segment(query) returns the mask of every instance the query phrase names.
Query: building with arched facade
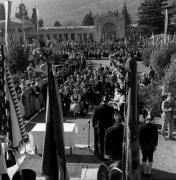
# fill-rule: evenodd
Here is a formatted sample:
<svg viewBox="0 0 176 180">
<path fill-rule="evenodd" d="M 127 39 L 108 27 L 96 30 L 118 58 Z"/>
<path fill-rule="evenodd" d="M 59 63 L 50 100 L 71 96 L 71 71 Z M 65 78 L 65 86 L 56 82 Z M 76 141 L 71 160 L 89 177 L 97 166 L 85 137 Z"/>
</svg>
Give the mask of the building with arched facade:
<svg viewBox="0 0 176 180">
<path fill-rule="evenodd" d="M 123 16 L 114 14 L 115 13 L 108 12 L 107 14 L 101 15 L 96 15 L 94 21 L 94 26 L 72 26 L 50 27 L 43 27 L 38 30 L 38 37 L 39 39 L 56 40 L 59 42 L 66 41 L 72 41 L 76 42 L 85 41 L 105 41 L 109 40 L 114 41 L 120 39 L 124 39 L 125 37 L 125 21 Z M 27 21 L 23 22 L 20 20 L 17 21 L 17 18 L 15 18 L 15 23 L 12 23 L 11 26 L 12 32 L 16 32 L 13 41 L 15 41 L 15 43 L 20 43 L 24 41 L 24 37 L 26 41 L 30 42 L 33 40 L 31 39 L 36 39 L 37 35 L 35 27 L 30 21 Z M 3 25 L 5 24 L 0 22 L 0 28 L 1 30 Z"/>
<path fill-rule="evenodd" d="M 119 15 L 118 16 L 112 13 L 107 13 L 109 14 L 98 16 L 100 15 L 96 15 L 95 18 L 95 33 L 96 39 L 97 41 L 101 41 L 112 40 L 112 41 L 125 38 L 125 22 L 124 17 L 123 17 Z"/>
<path fill-rule="evenodd" d="M 41 39 L 56 40 L 60 42 L 65 41 L 86 41 L 90 40 L 99 41 L 104 41 L 109 40 L 114 41 L 120 39 L 124 39 L 125 37 L 125 21 L 123 16 L 114 14 L 115 13 L 108 12 L 107 14 L 101 15 L 96 15 L 94 21 L 94 26 L 71 26 L 51 27 L 44 27 L 39 29 L 38 34 L 38 38 Z M 26 36 L 30 39 L 35 38 L 36 34 L 36 32 L 31 30 L 26 33 Z"/>
</svg>

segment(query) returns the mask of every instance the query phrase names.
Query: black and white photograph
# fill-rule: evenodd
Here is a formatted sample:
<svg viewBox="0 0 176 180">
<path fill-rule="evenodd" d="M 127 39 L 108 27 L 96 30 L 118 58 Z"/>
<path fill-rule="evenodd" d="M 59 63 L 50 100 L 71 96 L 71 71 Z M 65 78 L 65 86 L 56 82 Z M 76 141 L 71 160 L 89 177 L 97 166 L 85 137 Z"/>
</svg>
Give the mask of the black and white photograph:
<svg viewBox="0 0 176 180">
<path fill-rule="evenodd" d="M 0 0 L 0 180 L 176 180 L 176 0 Z"/>
</svg>

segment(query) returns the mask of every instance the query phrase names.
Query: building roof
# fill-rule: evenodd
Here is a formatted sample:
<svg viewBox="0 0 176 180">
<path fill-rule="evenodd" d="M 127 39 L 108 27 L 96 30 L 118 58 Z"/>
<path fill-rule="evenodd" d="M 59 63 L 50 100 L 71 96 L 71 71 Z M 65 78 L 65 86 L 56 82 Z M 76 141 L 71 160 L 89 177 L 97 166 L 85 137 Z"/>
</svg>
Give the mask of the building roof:
<svg viewBox="0 0 176 180">
<path fill-rule="evenodd" d="M 11 23 L 18 24 L 23 24 L 23 22 L 19 19 L 15 17 L 13 17 L 10 19 Z M 5 24 L 5 20 L 1 20 L 0 23 L 1 24 Z"/>
<path fill-rule="evenodd" d="M 96 27 L 94 26 L 61 26 L 59 27 L 43 27 L 39 29 L 42 30 L 66 30 L 69 29 L 67 30 L 73 29 L 77 30 L 78 29 L 93 29 Z"/>
</svg>

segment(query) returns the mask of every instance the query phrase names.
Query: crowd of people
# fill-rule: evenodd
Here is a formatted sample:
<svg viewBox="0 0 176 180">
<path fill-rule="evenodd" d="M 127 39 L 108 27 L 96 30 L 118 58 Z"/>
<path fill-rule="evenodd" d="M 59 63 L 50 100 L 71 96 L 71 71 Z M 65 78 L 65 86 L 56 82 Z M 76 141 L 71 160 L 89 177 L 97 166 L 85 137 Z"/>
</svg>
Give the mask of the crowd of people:
<svg viewBox="0 0 176 180">
<path fill-rule="evenodd" d="M 19 100 L 20 104 L 21 112 L 24 118 L 24 119 L 28 120 L 34 115 L 40 111 L 41 109 L 45 108 L 46 101 L 47 87 L 47 80 L 44 78 L 43 77 L 36 79 L 32 79 L 31 81 L 23 79 L 22 78 L 21 82 L 16 82 L 15 85 L 16 90 Z"/>
<path fill-rule="evenodd" d="M 112 161 L 121 161 L 122 157 L 122 147 L 124 127 L 124 107 L 126 102 L 125 97 L 125 86 L 124 82 L 125 74 L 125 63 L 129 57 L 137 60 L 141 60 L 141 49 L 134 50 L 134 49 L 120 42 L 116 43 L 104 43 L 100 44 L 96 43 L 86 44 L 63 44 L 53 45 L 49 44 L 46 50 L 52 54 L 53 52 L 62 56 L 65 60 L 64 64 L 55 65 L 55 73 L 59 86 L 59 91 L 61 95 L 62 105 L 64 115 L 67 115 L 68 112 L 72 112 L 75 117 L 78 113 L 83 117 L 89 113 L 90 106 L 96 107 L 92 120 L 92 123 L 94 131 L 94 153 L 100 160 L 108 159 Z M 31 62 L 27 69 L 29 82 L 22 81 L 21 85 L 17 85 L 17 91 L 24 107 L 24 111 L 25 117 L 29 117 L 40 110 L 41 108 L 45 107 L 46 101 L 46 93 L 47 81 L 45 77 L 42 77 L 38 79 L 33 79 L 34 68 Z M 143 172 L 145 176 L 151 176 L 151 172 L 154 152 L 158 142 L 157 128 L 152 123 L 153 118 L 149 112 L 142 111 L 145 122 L 140 128 L 140 144 L 142 152 Z M 110 62 L 109 66 L 103 67 L 100 63 L 97 68 L 94 68 L 91 63 L 85 60 L 92 58 L 98 59 L 104 56 L 109 58 Z M 156 77 L 154 70 L 150 67 L 149 75 L 143 74 L 139 85 L 146 86 L 154 81 Z M 164 107 L 168 105 L 166 102 L 162 104 L 163 114 L 165 113 L 165 125 L 163 125 L 162 134 L 164 137 L 165 135 L 166 124 L 169 122 L 166 110 L 171 111 L 171 110 Z M 42 47 L 38 52 L 42 53 L 47 47 Z M 50 47 L 54 48 L 51 50 L 48 48 Z M 170 132 L 172 133 L 172 129 L 170 128 Z M 44 54 L 41 55 L 46 57 Z"/>
</svg>

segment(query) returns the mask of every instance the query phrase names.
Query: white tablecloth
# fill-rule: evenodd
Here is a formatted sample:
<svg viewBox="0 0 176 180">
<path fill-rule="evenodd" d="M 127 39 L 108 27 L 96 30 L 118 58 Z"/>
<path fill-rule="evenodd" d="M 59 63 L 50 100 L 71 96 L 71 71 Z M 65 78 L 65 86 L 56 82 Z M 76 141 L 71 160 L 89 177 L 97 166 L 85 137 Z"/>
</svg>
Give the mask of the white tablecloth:
<svg viewBox="0 0 176 180">
<path fill-rule="evenodd" d="M 46 123 L 37 123 L 33 129 L 31 130 L 30 135 L 30 139 L 32 148 L 37 148 L 37 152 L 40 154 L 42 153 L 43 149 L 44 139 L 46 127 Z M 75 141 L 74 141 L 75 139 L 76 125 L 75 123 L 64 123 L 64 139 L 65 147 L 70 147 L 71 149 L 74 145 L 75 147 Z"/>
</svg>

